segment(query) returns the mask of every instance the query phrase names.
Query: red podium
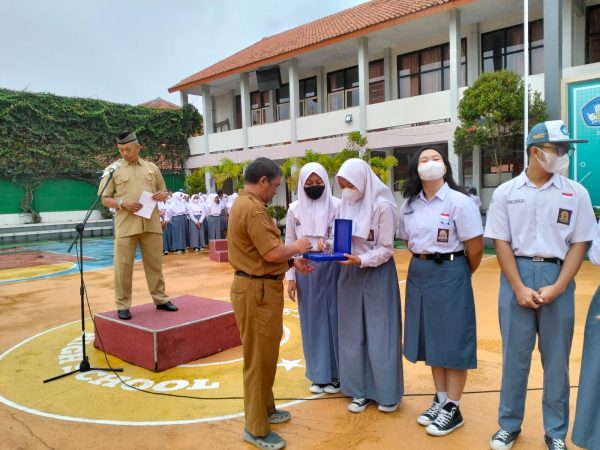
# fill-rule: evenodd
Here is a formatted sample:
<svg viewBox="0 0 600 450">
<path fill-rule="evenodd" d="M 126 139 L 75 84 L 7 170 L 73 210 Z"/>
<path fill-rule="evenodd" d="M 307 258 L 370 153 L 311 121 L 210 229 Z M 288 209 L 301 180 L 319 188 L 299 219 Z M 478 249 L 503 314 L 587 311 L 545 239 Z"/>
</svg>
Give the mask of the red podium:
<svg viewBox="0 0 600 450">
<path fill-rule="evenodd" d="M 219 262 L 228 262 L 228 243 L 226 239 L 219 239 L 215 240 L 209 240 L 209 258 L 214 261 Z"/>
<path fill-rule="evenodd" d="M 196 296 L 186 295 L 172 299 L 173 303 L 180 309 L 175 312 L 157 310 L 153 303 L 131 307 L 132 319 L 126 321 L 118 319 L 117 310 L 95 314 L 95 335 L 94 346 L 102 350 L 102 343 L 106 352 L 123 360 L 156 372 L 161 371 L 241 345 L 240 335 L 230 303 Z"/>
</svg>

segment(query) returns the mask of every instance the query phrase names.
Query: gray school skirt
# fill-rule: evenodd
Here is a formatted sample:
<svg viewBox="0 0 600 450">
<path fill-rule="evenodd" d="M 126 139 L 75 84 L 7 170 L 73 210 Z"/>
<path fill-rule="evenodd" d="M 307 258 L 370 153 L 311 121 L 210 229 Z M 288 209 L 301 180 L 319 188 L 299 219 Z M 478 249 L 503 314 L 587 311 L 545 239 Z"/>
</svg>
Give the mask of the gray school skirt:
<svg viewBox="0 0 600 450">
<path fill-rule="evenodd" d="M 423 361 L 430 366 L 457 369 L 471 369 L 477 367 L 476 344 L 476 324 L 474 300 L 471 279 L 470 267 L 466 257 L 460 257 L 439 264 L 432 260 L 422 260 L 417 257 L 412 257 L 408 269 L 406 290 L 404 336 L 404 352 L 407 359 L 412 362 Z"/>
</svg>

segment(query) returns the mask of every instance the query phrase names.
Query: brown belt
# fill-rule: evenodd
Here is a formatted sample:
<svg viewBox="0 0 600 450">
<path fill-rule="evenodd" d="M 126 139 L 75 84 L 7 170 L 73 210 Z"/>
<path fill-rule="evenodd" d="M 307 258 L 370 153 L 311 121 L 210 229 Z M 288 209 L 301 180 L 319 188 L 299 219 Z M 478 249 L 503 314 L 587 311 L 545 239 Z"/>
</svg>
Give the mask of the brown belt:
<svg viewBox="0 0 600 450">
<path fill-rule="evenodd" d="M 242 271 L 238 270 L 239 271 L 235 271 L 235 275 L 252 279 L 252 278 L 259 279 L 266 279 L 280 281 L 284 279 L 285 273 L 277 275 L 252 275 Z"/>
</svg>

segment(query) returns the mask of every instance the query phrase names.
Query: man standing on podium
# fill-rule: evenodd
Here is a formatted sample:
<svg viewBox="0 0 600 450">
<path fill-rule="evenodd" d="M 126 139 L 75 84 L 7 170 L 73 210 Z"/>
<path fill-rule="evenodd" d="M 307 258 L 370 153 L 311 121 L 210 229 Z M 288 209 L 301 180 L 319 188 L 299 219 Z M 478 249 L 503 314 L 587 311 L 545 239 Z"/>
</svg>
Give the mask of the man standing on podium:
<svg viewBox="0 0 600 450">
<path fill-rule="evenodd" d="M 279 229 L 275 226 L 266 206 L 273 198 L 281 182 L 282 170 L 275 162 L 267 158 L 257 158 L 248 165 L 244 173 L 245 187 L 239 194 L 231 209 L 228 230 L 228 258 L 235 272 L 231 290 L 231 301 L 242 341 L 244 363 L 243 368 L 245 427 L 243 436 L 246 441 L 260 448 L 279 449 L 285 447 L 285 442 L 278 434 L 271 431 L 271 425 L 290 421 L 290 412 L 276 409 L 272 390 L 276 372 L 280 343 L 283 331 L 282 317 L 283 309 L 283 278 L 291 266 L 301 273 L 309 273 L 313 268 L 306 259 L 293 257 L 310 250 L 311 242 L 303 237 L 288 245 L 281 241 Z"/>
<path fill-rule="evenodd" d="M 157 309 L 168 311 L 177 311 L 177 307 L 171 303 L 165 292 L 165 284 L 162 272 L 162 254 L 163 250 L 162 231 L 158 209 L 154 209 L 149 219 L 133 214 L 141 209 L 143 205 L 138 201 L 143 191 L 152 193 L 152 199 L 156 201 L 165 201 L 168 195 L 165 183 L 158 167 L 154 164 L 139 157 L 141 147 L 134 131 L 124 131 L 117 134 L 117 145 L 122 158 L 105 169 L 99 188 L 98 193 L 102 192 L 102 203 L 106 208 L 115 208 L 114 275 L 115 297 L 119 320 L 131 320 L 132 279 L 133 265 L 137 245 L 139 241 L 148 288 Z"/>
</svg>

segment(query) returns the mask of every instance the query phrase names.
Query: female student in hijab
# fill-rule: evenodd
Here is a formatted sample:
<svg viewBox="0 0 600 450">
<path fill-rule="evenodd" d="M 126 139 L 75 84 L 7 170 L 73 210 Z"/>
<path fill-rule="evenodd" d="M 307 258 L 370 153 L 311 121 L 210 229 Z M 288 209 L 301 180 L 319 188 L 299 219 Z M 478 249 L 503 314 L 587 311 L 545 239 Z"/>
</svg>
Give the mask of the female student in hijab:
<svg viewBox="0 0 600 450">
<path fill-rule="evenodd" d="M 435 147 L 428 146 L 420 149 L 411 160 L 407 180 L 403 188 L 403 195 L 406 199 L 401 207 L 399 232 L 400 238 L 407 241 L 408 248 L 413 254 L 408 269 L 406 290 L 404 352 L 407 359 L 412 362 L 423 361 L 431 368 L 436 391 L 432 405 L 417 418 L 418 423 L 425 426 L 427 433 L 436 436 L 446 435 L 463 424 L 459 406 L 467 375 L 467 369 L 477 368 L 475 311 L 471 275 L 479 266 L 483 250 L 483 228 L 479 210 L 470 198 L 462 192 L 453 179 L 451 167 L 445 155 Z"/>
<path fill-rule="evenodd" d="M 600 392 L 598 384 L 600 377 L 600 285 L 596 291 L 590 304 L 586 321 L 583 350 L 574 426 L 573 425 L 572 441 L 580 447 L 588 449 L 600 449 Z M 589 252 L 590 261 L 594 264 L 600 266 L 600 223 L 598 223 L 595 236 Z"/>
<path fill-rule="evenodd" d="M 217 194 L 213 193 L 209 194 L 207 202 L 208 214 L 208 238 L 210 242 L 210 240 L 221 239 L 222 234 L 221 225 L 221 218 L 222 206 L 220 203 L 220 199 Z"/>
<path fill-rule="evenodd" d="M 333 262 L 320 262 L 313 265 L 314 269 L 310 275 L 297 274 L 292 267 L 286 274 L 289 296 L 294 302 L 297 294 L 303 347 L 306 363 L 306 377 L 311 380 L 310 393 L 336 393 L 340 391 L 338 368 L 338 332 L 337 328 L 338 300 L 337 283 L 341 266 Z M 298 186 L 298 200 L 290 204 L 287 215 L 285 241 L 287 245 L 302 237 L 309 239 L 316 251 L 319 239 L 332 237 L 334 221 L 340 200 L 332 196 L 327 173 L 323 166 L 314 161 L 303 166 L 300 171 Z"/>
<path fill-rule="evenodd" d="M 203 225 L 204 218 L 206 217 L 206 209 L 204 203 L 200 198 L 199 194 L 193 194 L 188 205 L 188 210 L 190 245 L 196 252 L 203 249 L 205 245 Z"/>
<path fill-rule="evenodd" d="M 187 217 L 187 207 L 184 201 L 183 193 L 177 192 L 173 194 L 171 205 L 171 249 L 177 254 L 182 254 L 186 247 Z"/>
<path fill-rule="evenodd" d="M 359 159 L 348 159 L 340 168 L 336 177 L 343 194 L 338 217 L 352 220 L 352 254 L 343 262 L 338 284 L 338 323 L 340 362 L 340 380 L 342 392 L 353 398 L 347 409 L 352 412 L 361 412 L 374 401 L 379 404 L 378 409 L 383 412 L 395 412 L 403 393 L 403 379 L 401 353 L 401 326 L 400 295 L 396 268 L 393 256 L 395 233 L 398 221 L 397 205 L 390 189 L 380 181 L 366 162 Z"/>
</svg>

